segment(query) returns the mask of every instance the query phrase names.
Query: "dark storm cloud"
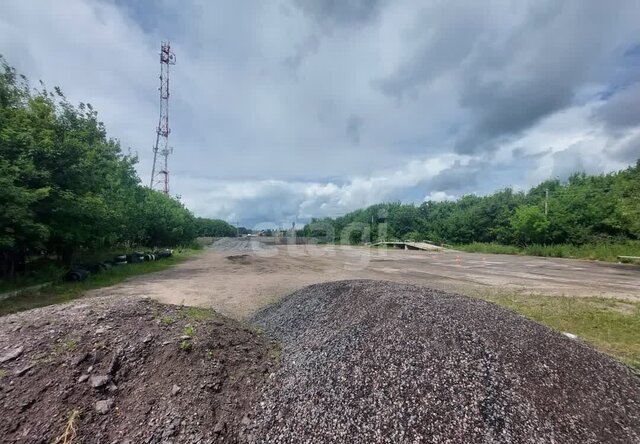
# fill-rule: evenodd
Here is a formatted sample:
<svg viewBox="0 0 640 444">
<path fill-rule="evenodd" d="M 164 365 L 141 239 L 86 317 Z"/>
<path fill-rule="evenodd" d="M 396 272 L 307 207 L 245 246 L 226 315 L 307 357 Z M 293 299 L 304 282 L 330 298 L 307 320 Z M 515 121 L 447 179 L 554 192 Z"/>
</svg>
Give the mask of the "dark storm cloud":
<svg viewBox="0 0 640 444">
<path fill-rule="evenodd" d="M 618 146 L 613 147 L 609 147 L 605 150 L 607 154 L 615 159 L 626 163 L 633 164 L 640 159 L 640 134 L 638 134 L 625 141 Z"/>
<path fill-rule="evenodd" d="M 436 191 L 457 191 L 464 189 L 472 188 L 477 182 L 478 176 L 484 166 L 480 163 L 475 162 L 471 164 L 463 164 L 459 161 L 455 161 L 452 166 L 442 171 L 430 180 L 428 184 L 431 190 Z"/>
<path fill-rule="evenodd" d="M 352 114 L 347 120 L 345 132 L 347 137 L 351 143 L 356 145 L 360 143 L 360 134 L 361 128 L 363 124 L 363 120 L 359 115 Z"/>
<path fill-rule="evenodd" d="M 408 95 L 416 96 L 422 90 L 445 76 L 457 80 L 459 105 L 469 113 L 466 125 L 455 145 L 456 153 L 470 154 L 494 150 L 499 143 L 518 135 L 544 118 L 571 105 L 578 90 L 590 82 L 602 81 L 607 75 L 605 61 L 619 45 L 620 34 L 614 30 L 623 14 L 640 13 L 638 4 L 620 2 L 620 9 L 601 2 L 566 2 L 544 1 L 530 5 L 526 19 L 504 27 L 502 36 L 493 26 L 505 26 L 482 17 L 493 14 L 499 19 L 505 10 L 478 3 L 427 9 L 418 17 L 418 24 L 411 34 L 418 42 L 418 49 L 400 65 L 396 71 L 373 83 L 382 93 L 399 98 Z M 619 112 L 617 105 L 612 106 Z"/>
<path fill-rule="evenodd" d="M 424 10 L 417 10 L 416 20 L 408 36 L 411 44 L 407 49 L 409 53 L 404 55 L 401 63 L 395 71 L 386 77 L 375 79 L 372 84 L 386 95 L 401 99 L 407 96 L 416 97 L 419 89 L 458 66 L 471 52 L 476 42 L 473 36 L 482 32 L 484 25 L 482 20 L 478 20 L 478 14 L 482 11 L 478 3 L 464 5 L 460 4 L 451 4 L 451 7 L 434 7 Z M 415 45 L 416 49 L 409 49 Z"/>
<path fill-rule="evenodd" d="M 509 138 L 530 127 L 544 117 L 570 104 L 573 96 L 572 89 L 565 84 L 532 77 L 525 82 L 519 84 L 511 85 L 498 81 L 483 84 L 476 82 L 473 87 L 469 87 L 462 98 L 461 102 L 464 107 L 472 110 L 475 118 L 471 126 L 456 144 L 454 149 L 459 153 L 471 154 L 477 152 L 490 151 L 496 148 L 496 141 Z"/>
<path fill-rule="evenodd" d="M 624 89 L 616 91 L 614 95 L 607 100 L 601 107 L 596 110 L 595 117 L 606 124 L 613 131 L 623 130 L 635 126 L 640 125 L 640 81 Z"/>
</svg>

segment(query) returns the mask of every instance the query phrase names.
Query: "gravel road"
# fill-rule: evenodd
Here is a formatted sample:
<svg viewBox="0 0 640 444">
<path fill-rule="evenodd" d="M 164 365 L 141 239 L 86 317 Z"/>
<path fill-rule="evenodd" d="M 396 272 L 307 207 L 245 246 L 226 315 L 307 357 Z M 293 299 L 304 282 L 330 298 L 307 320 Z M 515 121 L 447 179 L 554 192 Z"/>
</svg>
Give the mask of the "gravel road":
<svg viewBox="0 0 640 444">
<path fill-rule="evenodd" d="M 149 297 L 164 303 L 209 307 L 229 317 L 245 320 L 262 307 L 310 284 L 348 279 L 380 279 L 427 286 L 445 291 L 473 295 L 482 295 L 495 292 L 580 297 L 600 297 L 640 301 L 640 268 L 630 265 L 548 258 L 501 255 L 485 255 L 469 253 L 433 253 L 417 251 L 389 250 L 333 245 L 266 245 L 262 240 L 254 239 L 221 239 L 198 255 L 165 271 L 137 276 L 117 285 L 90 291 L 89 295 L 103 296 L 124 295 Z"/>
<path fill-rule="evenodd" d="M 640 443 L 640 379 L 626 367 L 600 354 L 589 347 L 489 303 L 422 287 L 382 281 L 357 280 L 317 284 L 300 290 L 254 315 L 253 321 L 283 342 L 282 366 L 270 383 L 255 416 L 257 421 L 250 437 L 251 442 L 328 442 L 369 443 L 373 442 L 538 443 Z"/>
</svg>

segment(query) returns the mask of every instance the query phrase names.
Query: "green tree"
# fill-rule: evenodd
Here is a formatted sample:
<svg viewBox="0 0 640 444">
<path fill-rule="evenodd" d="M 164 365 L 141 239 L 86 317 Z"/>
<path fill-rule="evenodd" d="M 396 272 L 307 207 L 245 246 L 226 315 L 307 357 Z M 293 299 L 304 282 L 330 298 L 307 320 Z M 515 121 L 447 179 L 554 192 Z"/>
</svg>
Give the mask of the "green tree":
<svg viewBox="0 0 640 444">
<path fill-rule="evenodd" d="M 0 71 L 0 208 L 0 276 L 13 275 L 16 265 L 41 252 L 57 253 L 67 265 L 71 263 L 75 252 L 81 249 L 97 249 L 120 245 L 144 245 L 167 246 L 189 241 L 197 235 L 196 219 L 179 201 L 169 196 L 142 187 L 134 169 L 137 158 L 122 152 L 119 142 L 108 137 L 104 126 L 98 119 L 97 112 L 88 104 L 71 105 L 57 87 L 52 93 L 45 89 L 31 90 L 25 78 L 20 76 L 0 58 L 3 67 Z"/>
<path fill-rule="evenodd" d="M 542 210 L 536 206 L 524 205 L 517 208 L 514 215 L 511 218 L 511 225 L 514 231 L 516 238 L 520 244 L 525 245 L 535 243 L 545 243 L 550 224 Z"/>
</svg>

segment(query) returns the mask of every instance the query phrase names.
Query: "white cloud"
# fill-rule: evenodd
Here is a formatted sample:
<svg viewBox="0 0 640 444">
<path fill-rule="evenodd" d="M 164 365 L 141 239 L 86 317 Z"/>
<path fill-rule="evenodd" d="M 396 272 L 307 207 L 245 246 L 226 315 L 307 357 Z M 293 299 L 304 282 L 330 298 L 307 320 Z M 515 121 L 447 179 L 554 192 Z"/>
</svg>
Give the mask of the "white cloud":
<svg viewBox="0 0 640 444">
<path fill-rule="evenodd" d="M 445 201 L 452 201 L 456 199 L 456 196 L 447 194 L 446 192 L 442 191 L 435 191 L 437 192 L 432 192 L 427 195 L 424 199 L 424 201 L 442 202 Z"/>
<path fill-rule="evenodd" d="M 484 193 L 509 186 L 520 190 L 555 175 L 564 176 L 577 167 L 593 172 L 621 169 L 638 157 L 639 121 L 632 114 L 640 82 L 638 41 L 640 5 L 634 1 L 616 0 L 616 7 L 578 2 L 531 1 L 516 8 L 501 0 L 457 4 L 435 3 L 420 7 L 411 0 L 364 2 L 356 8 L 322 0 L 300 7 L 298 1 L 264 2 L 181 2 L 170 0 L 143 5 L 132 1 L 65 0 L 64 7 L 41 0 L 4 2 L 0 23 L 0 53 L 20 71 L 51 86 L 59 85 L 72 101 L 92 102 L 112 135 L 140 154 L 139 174 L 147 183 L 157 120 L 158 52 L 160 40 L 170 38 L 178 59 L 172 70 L 171 143 L 176 150 L 170 161 L 172 191 L 199 215 L 219 217 L 249 225 L 264 222 L 283 225 L 313 217 L 333 216 L 383 200 L 449 199 L 469 192 Z"/>
</svg>

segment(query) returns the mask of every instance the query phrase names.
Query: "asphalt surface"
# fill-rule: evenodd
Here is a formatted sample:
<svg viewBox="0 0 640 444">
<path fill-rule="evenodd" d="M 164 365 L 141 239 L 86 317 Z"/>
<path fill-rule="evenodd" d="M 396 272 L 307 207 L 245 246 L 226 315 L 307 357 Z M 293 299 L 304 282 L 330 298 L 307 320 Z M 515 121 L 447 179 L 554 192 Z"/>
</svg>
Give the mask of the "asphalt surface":
<svg viewBox="0 0 640 444">
<path fill-rule="evenodd" d="M 377 281 L 353 280 L 314 285 L 300 290 L 256 314 L 251 320 L 282 342 L 282 367 L 272 378 L 258 409 L 250 441 L 263 443 L 334 442 L 365 443 L 413 443 L 417 442 L 490 443 L 640 443 L 640 379 L 626 367 L 582 344 L 494 305 L 478 300 L 412 285 Z"/>
</svg>

